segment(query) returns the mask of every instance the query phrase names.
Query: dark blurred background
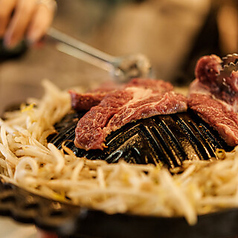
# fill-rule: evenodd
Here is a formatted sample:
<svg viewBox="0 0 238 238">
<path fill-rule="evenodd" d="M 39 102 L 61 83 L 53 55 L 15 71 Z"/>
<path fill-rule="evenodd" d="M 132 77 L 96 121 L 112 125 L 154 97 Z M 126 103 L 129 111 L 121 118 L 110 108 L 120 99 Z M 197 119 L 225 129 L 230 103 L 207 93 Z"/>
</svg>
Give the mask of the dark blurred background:
<svg viewBox="0 0 238 238">
<path fill-rule="evenodd" d="M 190 82 L 193 75 L 194 64 L 199 57 L 206 54 L 217 54 L 221 56 L 238 51 L 238 1 L 234 0 L 136 0 L 77 0 L 58 0 L 59 6 L 58 13 L 60 17 L 56 19 L 55 25 L 64 31 L 102 50 L 114 55 L 123 55 L 140 52 L 148 56 L 151 61 L 157 77 L 180 84 Z"/>
<path fill-rule="evenodd" d="M 176 86 L 187 86 L 194 78 L 194 67 L 198 58 L 207 54 L 216 54 L 222 57 L 228 53 L 238 52 L 238 0 L 232 0 L 66 0 L 58 0 L 58 9 L 52 26 L 70 35 L 111 55 L 120 56 L 135 53 L 143 53 L 150 59 L 156 77 L 171 82 Z M 89 64 L 57 51 L 54 44 L 46 37 L 43 45 L 29 49 L 23 49 L 22 54 L 14 54 L 9 57 L 5 55 L 0 56 L 0 113 L 7 104 L 22 101 L 31 96 L 39 97 L 42 95 L 41 80 L 47 78 L 63 89 L 78 85 L 85 87 L 93 87 L 106 80 L 110 80 L 110 76 L 107 72 Z"/>
</svg>

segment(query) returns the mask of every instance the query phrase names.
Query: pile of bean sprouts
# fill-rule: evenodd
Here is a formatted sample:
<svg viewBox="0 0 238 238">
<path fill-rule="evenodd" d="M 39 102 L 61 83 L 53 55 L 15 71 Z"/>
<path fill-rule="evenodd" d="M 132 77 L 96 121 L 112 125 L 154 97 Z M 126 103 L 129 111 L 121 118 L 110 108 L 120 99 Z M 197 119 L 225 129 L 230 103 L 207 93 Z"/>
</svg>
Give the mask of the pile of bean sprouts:
<svg viewBox="0 0 238 238">
<path fill-rule="evenodd" d="M 129 164 L 123 161 L 116 164 L 110 164 L 100 160 L 92 161 L 85 158 L 76 157 L 72 151 L 65 146 L 59 151 L 53 144 L 47 143 L 47 137 L 55 131 L 54 124 L 62 119 L 71 109 L 70 97 L 67 91 L 61 90 L 47 80 L 43 80 L 43 86 L 46 92 L 40 100 L 30 98 L 19 110 L 12 112 L 7 112 L 0 121 L 0 175 L 6 182 L 10 182 L 31 192 L 42 195 L 48 198 L 63 202 L 67 202 L 104 211 L 109 214 L 124 213 L 170 217 L 177 216 L 184 216 L 190 225 L 196 224 L 198 215 L 238 206 L 238 146 L 231 152 L 226 152 L 222 150 L 217 151 L 220 160 L 212 159 L 208 161 L 185 161 L 182 168 L 182 172 L 173 174 L 159 165 L 143 165 Z"/>
</svg>

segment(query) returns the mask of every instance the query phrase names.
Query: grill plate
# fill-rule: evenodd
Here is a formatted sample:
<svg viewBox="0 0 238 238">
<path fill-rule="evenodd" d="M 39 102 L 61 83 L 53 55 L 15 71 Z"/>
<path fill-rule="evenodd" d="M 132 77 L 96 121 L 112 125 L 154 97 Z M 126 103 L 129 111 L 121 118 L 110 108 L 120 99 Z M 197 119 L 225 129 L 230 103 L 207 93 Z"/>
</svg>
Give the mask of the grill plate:
<svg viewBox="0 0 238 238">
<path fill-rule="evenodd" d="M 234 148 L 228 146 L 215 130 L 214 130 L 191 110 L 186 112 L 169 115 L 161 115 L 152 117 L 147 119 L 143 119 L 127 124 L 118 130 L 110 134 L 106 139 L 106 147 L 103 151 L 99 150 L 84 151 L 86 150 L 76 148 L 73 142 L 75 137 L 75 128 L 77 124 L 77 118 L 83 117 L 83 114 L 78 114 L 74 112 L 70 113 L 60 122 L 56 126 L 58 134 L 50 136 L 49 142 L 53 143 L 60 149 L 63 141 L 77 156 L 83 156 L 93 160 L 98 159 L 105 160 L 110 163 L 114 163 L 122 159 L 130 163 L 145 164 L 150 163 L 154 164 L 163 162 L 162 163 L 169 168 L 173 168 L 181 165 L 184 160 L 207 160 L 212 157 L 218 159 L 216 153 L 216 149 L 224 149 L 228 152 Z"/>
<path fill-rule="evenodd" d="M 54 232 L 62 238 L 136 238 L 152 238 L 156 237 L 165 238 L 182 238 L 186 237 L 193 238 L 221 238 L 234 237 L 238 235 L 238 209 L 230 209 L 219 212 L 198 216 L 198 221 L 196 225 L 190 227 L 183 217 L 175 217 L 171 218 L 147 216 L 139 216 L 127 214 L 107 214 L 101 211 L 94 210 L 83 207 L 67 204 L 42 197 L 31 193 L 12 184 L 7 183 L 0 179 L 0 215 L 11 217 L 18 222 L 35 224 L 38 227 L 47 231 Z M 209 159 L 216 156 L 215 151 L 218 147 L 228 150 L 232 150 L 226 144 L 218 135 L 218 133 L 211 128 L 191 111 L 187 111 L 189 112 L 166 116 L 158 116 L 131 123 L 112 133 L 107 137 L 106 142 L 108 148 L 103 151 L 86 151 L 76 148 L 73 143 L 74 137 L 74 132 L 77 122 L 77 118 L 83 115 L 73 112 L 69 114 L 60 122 L 56 124 L 57 135 L 52 135 L 48 138 L 49 142 L 53 143 L 60 149 L 63 141 L 67 141 L 66 145 L 74 151 L 79 156 L 85 156 L 90 159 L 104 159 L 110 162 L 116 162 L 122 158 L 131 163 L 156 163 L 160 161 L 171 168 L 180 165 L 184 159 Z"/>
</svg>

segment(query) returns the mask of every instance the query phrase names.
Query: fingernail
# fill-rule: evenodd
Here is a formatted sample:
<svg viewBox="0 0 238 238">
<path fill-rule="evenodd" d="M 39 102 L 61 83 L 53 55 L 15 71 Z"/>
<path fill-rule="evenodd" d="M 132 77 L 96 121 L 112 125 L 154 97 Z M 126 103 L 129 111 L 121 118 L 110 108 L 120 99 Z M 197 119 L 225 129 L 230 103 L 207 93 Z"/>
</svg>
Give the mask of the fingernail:
<svg viewBox="0 0 238 238">
<path fill-rule="evenodd" d="M 17 44 L 18 43 L 14 40 L 13 40 L 11 36 L 7 35 L 4 37 L 4 46 L 8 49 L 13 49 Z"/>
<path fill-rule="evenodd" d="M 38 31 L 34 30 L 32 31 L 31 31 L 28 33 L 26 38 L 29 45 L 32 45 L 36 43 L 39 39 L 39 37 L 40 33 Z"/>
</svg>

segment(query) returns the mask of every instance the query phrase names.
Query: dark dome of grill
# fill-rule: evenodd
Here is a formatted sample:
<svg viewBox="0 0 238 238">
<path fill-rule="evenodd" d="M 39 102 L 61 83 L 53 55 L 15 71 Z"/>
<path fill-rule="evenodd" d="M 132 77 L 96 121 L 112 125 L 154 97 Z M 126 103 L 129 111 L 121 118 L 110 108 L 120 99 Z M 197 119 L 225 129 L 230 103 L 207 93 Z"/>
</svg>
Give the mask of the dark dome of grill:
<svg viewBox="0 0 238 238">
<path fill-rule="evenodd" d="M 146 164 L 149 163 L 161 163 L 171 168 L 180 166 L 183 160 L 207 160 L 213 157 L 217 158 L 216 149 L 224 149 L 227 151 L 234 149 L 226 145 L 224 140 L 220 138 L 219 134 L 189 109 L 187 112 L 168 115 L 161 115 L 139 120 L 135 122 L 129 123 L 118 130 L 110 134 L 106 139 L 105 145 L 108 147 L 103 150 L 96 150 L 86 151 L 82 149 L 76 148 L 73 142 L 75 137 L 75 128 L 77 124 L 77 118 L 83 117 L 83 114 L 78 114 L 74 112 L 70 113 L 58 123 L 55 126 L 58 133 L 49 137 L 48 141 L 54 144 L 60 149 L 63 141 L 77 156 L 83 156 L 89 159 L 103 159 L 110 163 L 114 163 L 122 159 L 130 163 Z"/>
</svg>

